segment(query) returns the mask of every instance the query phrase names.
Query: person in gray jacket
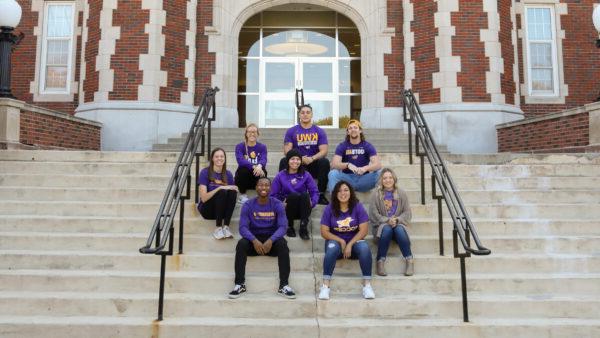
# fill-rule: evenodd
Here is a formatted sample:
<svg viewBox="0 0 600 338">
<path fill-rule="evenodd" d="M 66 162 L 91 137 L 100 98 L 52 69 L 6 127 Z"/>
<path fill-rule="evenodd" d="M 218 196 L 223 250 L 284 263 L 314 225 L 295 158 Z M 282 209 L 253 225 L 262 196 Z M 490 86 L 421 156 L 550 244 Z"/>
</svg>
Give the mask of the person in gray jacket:
<svg viewBox="0 0 600 338">
<path fill-rule="evenodd" d="M 404 275 L 409 276 L 414 275 L 414 263 L 411 248 L 410 239 L 407 230 L 411 217 L 411 211 L 410 206 L 406 192 L 397 186 L 397 177 L 393 171 L 389 168 L 383 168 L 379 180 L 378 184 L 372 193 L 369 205 L 369 221 L 372 227 L 374 236 L 378 244 L 377 261 L 376 266 L 377 274 L 381 276 L 386 276 L 385 263 L 387 254 L 391 240 L 394 239 L 399 246 L 403 256 L 406 261 Z"/>
</svg>

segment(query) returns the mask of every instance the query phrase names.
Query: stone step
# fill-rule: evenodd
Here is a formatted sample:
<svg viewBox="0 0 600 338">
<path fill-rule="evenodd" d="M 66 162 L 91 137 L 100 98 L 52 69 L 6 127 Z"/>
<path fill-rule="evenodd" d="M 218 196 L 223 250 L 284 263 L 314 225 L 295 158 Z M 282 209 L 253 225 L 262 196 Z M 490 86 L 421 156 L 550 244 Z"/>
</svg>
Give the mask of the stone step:
<svg viewBox="0 0 600 338">
<path fill-rule="evenodd" d="M 330 301 L 318 301 L 315 308 L 315 294 L 298 295 L 297 299 L 289 300 L 273 293 L 262 294 L 253 293 L 250 288 L 246 295 L 234 300 L 228 299 L 222 295 L 166 294 L 166 317 L 201 317 L 210 316 L 227 317 L 234 313 L 236 317 L 247 318 L 313 318 L 317 315 L 321 318 L 369 318 L 380 319 L 451 318 L 460 316 L 461 300 L 460 296 L 434 295 L 390 295 L 380 292 L 375 300 L 364 300 L 360 294 L 335 294 Z M 156 310 L 157 302 L 155 293 L 97 293 L 93 294 L 72 292 L 0 292 L 0 311 L 14 315 L 97 316 L 152 316 Z M 497 295 L 493 296 L 480 296 L 471 294 L 470 305 L 470 313 L 474 316 L 492 318 L 515 316 L 522 318 L 567 318 L 596 319 L 597 312 L 600 308 L 600 300 L 596 297 L 585 297 L 551 296 L 533 299 L 526 296 Z M 262 306 L 256 307 L 259 302 Z"/>
<path fill-rule="evenodd" d="M 380 143 L 376 142 L 372 142 L 378 153 L 409 154 L 409 149 L 408 144 L 400 143 L 390 145 L 388 141 L 381 140 Z M 159 144 L 153 145 L 152 151 L 157 152 L 176 152 L 181 151 L 184 143 L 171 143 L 167 144 Z M 231 142 L 215 143 L 213 140 L 212 146 L 213 148 L 218 147 L 223 148 L 227 152 L 233 152 L 235 149 L 235 147 L 239 141 Z M 280 143 L 275 144 L 267 144 L 268 149 L 275 149 L 280 147 Z M 440 153 L 445 153 L 444 149 L 439 149 Z M 329 151 L 332 153 L 336 150 L 333 148 Z"/>
<path fill-rule="evenodd" d="M 111 162 L 107 163 L 98 162 L 94 163 L 43 162 L 24 162 L 12 161 L 10 162 L 3 162 L 0 166 L 0 174 L 10 173 L 31 174 L 48 174 L 91 175 L 163 175 L 167 176 L 171 174 L 174 169 L 175 165 L 171 163 L 118 163 Z"/>
<path fill-rule="evenodd" d="M 52 269 L 75 270 L 140 270 L 153 272 L 159 269 L 159 258 L 151 255 L 141 255 L 132 251 L 94 251 L 90 249 L 82 250 L 43 250 L 37 249 L 4 249 L 0 251 L 3 258 L 0 262 L 0 269 Z M 491 256 L 474 257 L 468 260 L 469 273 L 525 273 L 531 271 L 542 273 L 600 273 L 600 259 L 597 255 L 573 254 L 512 254 L 494 252 Z M 234 267 L 234 253 L 210 252 L 202 252 L 184 246 L 185 254 L 167 257 L 167 271 L 214 271 L 229 272 Z M 415 255 L 415 274 L 428 274 L 441 273 L 446 274 L 459 273 L 459 261 L 451 256 L 440 256 L 434 253 Z M 311 253 L 292 251 L 290 257 L 292 271 L 316 271 L 319 275 L 322 270 L 323 254 L 318 252 L 314 257 Z M 247 271 L 276 273 L 278 269 L 276 262 L 272 257 L 252 257 L 247 260 Z M 386 271 L 391 275 L 400 275 L 404 273 L 405 263 L 397 251 L 389 254 L 386 264 Z M 335 271 L 347 273 L 359 271 L 358 261 L 338 260 Z"/>
<path fill-rule="evenodd" d="M 159 270 L 153 272 L 139 271 L 89 270 L 51 270 L 1 269 L 0 274 L 0 291 L 26 291 L 115 292 L 123 293 L 138 292 L 158 292 Z M 557 295 L 596 295 L 600 293 L 600 274 L 594 273 L 468 273 L 467 288 L 469 292 L 480 292 L 489 295 L 505 294 L 537 296 Z M 379 290 L 389 295 L 402 294 L 431 294 L 458 295 L 461 289 L 459 272 L 450 274 L 416 274 L 410 277 L 399 275 L 389 275 L 385 277 L 374 276 L 372 283 L 375 291 Z M 233 269 L 229 272 L 209 272 L 169 271 L 166 275 L 165 289 L 167 293 L 216 294 L 226 295 L 233 285 Z M 350 293 L 355 294 L 361 290 L 361 279 L 359 269 L 348 273 L 341 271 L 334 273 L 332 284 L 332 295 L 338 293 Z M 278 286 L 276 273 L 269 274 L 246 270 L 246 285 L 257 293 L 273 293 Z M 312 273 L 300 272 L 291 272 L 290 283 L 300 294 L 310 294 L 315 292 L 315 287 L 321 283 L 321 278 Z"/>
<path fill-rule="evenodd" d="M 0 215 L 0 227 L 5 231 L 59 232 L 78 233 L 145 233 L 149 231 L 154 221 L 153 217 L 109 217 L 87 216 L 59 216 L 37 215 Z M 539 235 L 548 236 L 552 235 L 583 236 L 589 235 L 596 236 L 600 235 L 600 228 L 597 220 L 583 220 L 579 219 L 563 220 L 507 219 L 472 218 L 473 222 L 480 233 L 491 236 L 498 235 Z M 214 221 L 187 217 L 185 221 L 184 230 L 186 234 L 193 234 L 210 235 L 214 229 Z M 411 222 L 410 235 L 437 235 L 438 223 L 437 219 L 416 218 Z M 320 220 L 319 217 L 312 217 L 313 231 L 317 231 Z M 452 224 L 446 220 L 443 225 L 447 235 L 450 234 Z M 240 218 L 232 218 L 232 224 L 238 224 Z"/>
<path fill-rule="evenodd" d="M 5 200 L 34 201 L 74 201 L 105 202 L 109 201 L 118 202 L 153 202 L 160 203 L 166 192 L 162 189 L 113 188 L 49 187 L 0 186 L 0 199 Z M 549 201 L 556 203 L 583 204 L 600 203 L 600 191 L 590 189 L 586 190 L 551 190 L 547 191 L 537 190 L 497 191 L 473 190 L 461 190 L 460 195 L 465 203 L 487 203 L 491 204 L 506 203 L 543 203 Z M 422 196 L 420 190 L 408 190 L 407 193 L 409 201 L 418 202 Z M 359 194 L 359 199 L 367 201 L 370 194 Z M 426 197 L 430 199 L 430 192 L 426 192 Z M 254 191 L 250 191 L 249 195 L 254 197 Z"/>
<path fill-rule="evenodd" d="M 17 232 L 0 232 L 0 247 L 7 250 L 16 249 L 35 248 L 39 250 L 60 250 L 66 248 L 73 250 L 82 250 L 86 249 L 95 250 L 123 251 L 129 248 L 134 250 L 146 244 L 147 234 L 143 233 L 129 234 L 93 234 L 77 233 L 73 234 L 55 233 Z M 600 236 L 549 236 L 539 237 L 510 236 L 506 237 L 486 237 L 483 244 L 497 253 L 545 253 L 549 254 L 572 253 L 591 254 L 600 252 L 597 246 L 600 240 Z M 233 253 L 237 243 L 236 239 L 216 240 L 211 236 L 193 235 L 186 235 L 184 239 L 184 247 L 193 250 L 203 250 L 211 252 Z M 438 236 L 421 236 L 411 235 L 411 246 L 414 254 L 430 254 L 438 252 Z M 291 252 L 323 252 L 324 240 L 320 237 L 313 237 L 312 241 L 304 241 L 294 238 L 288 241 Z M 452 239 L 448 236 L 445 241 L 445 248 L 452 248 Z M 390 253 L 394 254 L 399 252 L 396 244 L 390 246 Z M 376 247 L 370 239 L 368 243 L 374 252 Z M 234 238 L 241 238 L 234 227 Z"/>
<path fill-rule="evenodd" d="M 66 150 L 2 150 L 0 153 L 0 161 L 19 161 L 66 162 L 101 162 L 142 163 L 164 162 L 175 163 L 180 155 L 176 153 L 134 152 L 114 151 L 88 151 Z"/>
</svg>

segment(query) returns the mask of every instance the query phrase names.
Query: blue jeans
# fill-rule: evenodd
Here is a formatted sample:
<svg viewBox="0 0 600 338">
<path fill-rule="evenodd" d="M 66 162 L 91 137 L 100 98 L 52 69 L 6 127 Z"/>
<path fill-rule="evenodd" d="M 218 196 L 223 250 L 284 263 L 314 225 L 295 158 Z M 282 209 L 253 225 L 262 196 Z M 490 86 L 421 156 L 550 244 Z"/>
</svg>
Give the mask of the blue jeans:
<svg viewBox="0 0 600 338">
<path fill-rule="evenodd" d="M 328 177 L 328 191 L 332 192 L 334 187 L 336 183 L 342 180 L 347 182 L 357 191 L 362 192 L 366 192 L 370 190 L 375 187 L 379 178 L 381 170 L 375 172 L 371 172 L 361 175 L 357 175 L 352 173 L 348 174 L 340 170 L 330 170 Z"/>
<path fill-rule="evenodd" d="M 382 230 L 381 236 L 378 242 L 377 260 L 381 259 L 385 260 L 392 238 L 394 239 L 399 246 L 404 258 L 412 257 L 412 254 L 410 244 L 410 240 L 405 228 L 401 225 L 397 225 L 397 226 L 393 228 L 389 225 L 385 225 Z"/>
<path fill-rule="evenodd" d="M 359 240 L 352 246 L 351 255 L 351 259 L 358 259 L 362 273 L 363 279 L 371 279 L 372 273 L 372 255 L 366 240 Z M 337 259 L 343 258 L 343 253 L 339 242 L 332 240 L 325 240 L 325 255 L 323 263 L 323 280 L 331 280 Z"/>
</svg>

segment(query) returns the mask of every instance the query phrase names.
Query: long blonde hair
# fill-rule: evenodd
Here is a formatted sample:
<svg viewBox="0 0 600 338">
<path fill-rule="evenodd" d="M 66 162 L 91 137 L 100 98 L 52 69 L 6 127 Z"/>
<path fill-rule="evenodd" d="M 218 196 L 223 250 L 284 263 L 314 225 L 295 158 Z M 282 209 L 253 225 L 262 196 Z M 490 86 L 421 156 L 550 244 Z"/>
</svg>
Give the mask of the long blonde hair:
<svg viewBox="0 0 600 338">
<path fill-rule="evenodd" d="M 395 173 L 392 169 L 388 167 L 381 168 L 381 172 L 378 180 L 377 185 L 378 192 L 382 195 L 383 195 L 384 189 L 383 182 L 383 178 L 384 174 L 389 172 L 391 174 L 394 181 L 393 188 L 393 193 L 395 198 L 397 198 L 396 193 L 397 195 L 397 185 L 398 179 L 396 174 Z"/>
<path fill-rule="evenodd" d="M 247 137 L 248 130 L 249 128 L 254 127 L 256 128 L 257 132 L 257 137 L 260 136 L 260 132 L 258 126 L 254 123 L 250 123 L 245 127 L 244 136 L 245 142 L 247 145 L 248 139 L 248 135 Z"/>
</svg>

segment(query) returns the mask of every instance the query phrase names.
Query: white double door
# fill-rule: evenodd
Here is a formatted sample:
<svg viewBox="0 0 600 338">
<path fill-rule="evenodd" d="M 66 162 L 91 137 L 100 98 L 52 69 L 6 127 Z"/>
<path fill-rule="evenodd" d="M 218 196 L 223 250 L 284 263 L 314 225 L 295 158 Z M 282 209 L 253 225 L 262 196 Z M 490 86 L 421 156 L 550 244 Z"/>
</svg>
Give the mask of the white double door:
<svg viewBox="0 0 600 338">
<path fill-rule="evenodd" d="M 295 90 L 301 88 L 304 92 L 304 102 L 313 106 L 313 122 L 324 127 L 338 127 L 338 117 L 339 105 L 337 91 L 338 93 L 338 64 L 330 58 L 300 57 L 291 57 L 279 58 L 262 58 L 260 64 L 259 123 L 260 127 L 289 127 L 297 123 L 297 116 L 295 102 Z"/>
</svg>

